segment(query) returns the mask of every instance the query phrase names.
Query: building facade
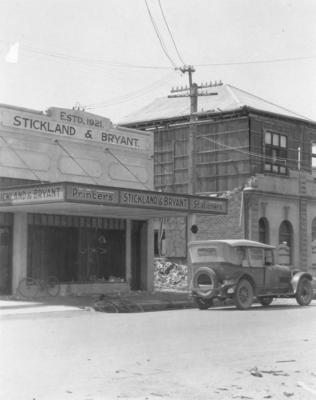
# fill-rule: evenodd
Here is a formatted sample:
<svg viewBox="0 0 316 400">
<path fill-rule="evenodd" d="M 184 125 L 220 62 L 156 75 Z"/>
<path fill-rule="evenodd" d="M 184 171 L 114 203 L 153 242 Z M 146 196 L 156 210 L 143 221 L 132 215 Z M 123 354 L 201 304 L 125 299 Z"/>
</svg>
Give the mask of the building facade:
<svg viewBox="0 0 316 400">
<path fill-rule="evenodd" d="M 188 218 L 197 213 L 225 214 L 227 204 L 225 200 L 154 191 L 153 178 L 153 133 L 114 126 L 109 119 L 82 111 L 58 108 L 51 108 L 44 113 L 14 106 L 0 105 L 0 294 L 15 294 L 21 280 L 26 277 L 45 280 L 54 275 L 60 283 L 61 294 L 103 293 L 109 291 L 150 290 L 153 286 L 154 272 L 153 268 L 154 248 L 153 224 L 155 218 L 170 217 Z"/>
<path fill-rule="evenodd" d="M 159 190 L 173 191 L 177 193 L 192 193 L 217 198 L 226 198 L 228 202 L 228 215 L 194 215 L 191 220 L 194 229 L 190 231 L 188 240 L 200 239 L 241 238 L 256 240 L 277 246 L 278 262 L 316 274 L 316 187 L 314 179 L 316 132 L 316 123 L 295 113 L 266 101 L 230 85 L 220 85 L 210 88 L 209 93 L 197 98 L 198 108 L 196 113 L 190 114 L 189 99 L 181 97 L 161 98 L 136 113 L 125 118 L 122 122 L 122 126 L 154 132 L 154 187 Z M 173 239 L 166 220 L 165 225 L 165 254 L 170 257 L 178 257 L 171 252 Z"/>
</svg>

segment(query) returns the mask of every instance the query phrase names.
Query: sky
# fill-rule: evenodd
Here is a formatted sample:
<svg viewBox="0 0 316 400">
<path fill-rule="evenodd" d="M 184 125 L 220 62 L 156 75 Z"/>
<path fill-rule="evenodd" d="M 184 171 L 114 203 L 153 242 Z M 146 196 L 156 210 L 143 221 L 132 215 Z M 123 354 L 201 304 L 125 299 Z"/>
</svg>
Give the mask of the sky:
<svg viewBox="0 0 316 400">
<path fill-rule="evenodd" d="M 125 116 L 151 103 L 156 97 L 168 96 L 172 87 L 188 85 L 188 74 L 184 74 L 178 69 L 184 65 L 193 65 L 196 71 L 193 75 L 194 82 L 201 83 L 220 80 L 307 117 L 316 120 L 316 0 L 0 0 L 0 103 L 44 111 L 50 107 L 60 107 L 71 108 L 79 105 L 88 111 L 109 118 L 116 124 Z M 6 61 L 10 47 L 18 42 L 18 57 L 15 63 Z"/>
</svg>

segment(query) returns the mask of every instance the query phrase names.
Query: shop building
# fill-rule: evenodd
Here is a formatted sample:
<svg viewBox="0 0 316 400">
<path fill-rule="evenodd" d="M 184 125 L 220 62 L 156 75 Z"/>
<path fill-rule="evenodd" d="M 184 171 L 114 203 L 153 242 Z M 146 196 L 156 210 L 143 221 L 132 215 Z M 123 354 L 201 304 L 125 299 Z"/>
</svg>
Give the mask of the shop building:
<svg viewBox="0 0 316 400">
<path fill-rule="evenodd" d="M 121 121 L 121 126 L 154 133 L 154 186 L 156 190 L 171 191 L 178 193 L 190 193 L 228 199 L 228 215 L 193 216 L 192 220 L 195 230 L 189 232 L 188 240 L 200 239 L 243 238 L 262 241 L 276 246 L 279 263 L 310 271 L 316 277 L 316 186 L 315 182 L 316 154 L 316 122 L 230 85 L 216 84 L 204 91 L 196 100 L 198 105 L 196 114 L 190 113 L 190 101 L 188 97 L 172 96 L 157 99 L 152 103 Z M 181 255 L 174 253 L 173 238 L 170 229 L 170 221 L 164 220 L 164 249 L 166 256 L 176 258 Z M 185 93 L 185 89 L 181 89 L 181 93 Z"/>
<path fill-rule="evenodd" d="M 57 277 L 61 285 L 61 294 L 103 293 L 109 291 L 149 290 L 153 287 L 154 231 L 153 225 L 155 218 L 178 217 L 186 221 L 196 214 L 225 214 L 227 210 L 227 200 L 169 192 L 153 191 L 153 133 L 113 125 L 109 119 L 77 110 L 51 108 L 44 112 L 0 104 L 0 294 L 15 294 L 20 281 L 25 277 L 45 279 L 52 275 Z"/>
</svg>

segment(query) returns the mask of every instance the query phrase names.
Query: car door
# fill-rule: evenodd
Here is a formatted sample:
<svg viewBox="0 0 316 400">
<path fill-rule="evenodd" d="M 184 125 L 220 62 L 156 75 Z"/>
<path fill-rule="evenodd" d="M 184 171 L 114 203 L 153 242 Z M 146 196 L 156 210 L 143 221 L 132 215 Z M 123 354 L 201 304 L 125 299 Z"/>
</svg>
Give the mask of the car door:
<svg viewBox="0 0 316 400">
<path fill-rule="evenodd" d="M 265 265 L 264 288 L 265 293 L 277 293 L 279 289 L 279 273 L 278 268 L 279 267 L 274 264 L 274 254 L 272 249 L 265 249 L 264 253 L 265 253 L 264 263 Z"/>
<path fill-rule="evenodd" d="M 255 282 L 256 286 L 256 293 L 259 294 L 264 290 L 265 277 L 264 266 L 264 248 L 250 247 L 248 249 L 249 271 Z"/>
</svg>

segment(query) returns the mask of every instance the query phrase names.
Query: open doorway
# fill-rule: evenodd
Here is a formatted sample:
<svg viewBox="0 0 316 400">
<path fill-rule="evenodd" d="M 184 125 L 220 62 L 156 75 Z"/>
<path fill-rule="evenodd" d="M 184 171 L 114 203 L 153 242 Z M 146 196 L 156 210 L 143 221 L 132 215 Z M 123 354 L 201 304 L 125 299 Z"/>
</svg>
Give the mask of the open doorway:
<svg viewBox="0 0 316 400">
<path fill-rule="evenodd" d="M 146 278 L 146 248 L 147 244 L 146 235 L 146 227 L 147 225 L 145 221 L 132 221 L 131 234 L 131 290 L 146 290 L 145 276 Z"/>
</svg>

